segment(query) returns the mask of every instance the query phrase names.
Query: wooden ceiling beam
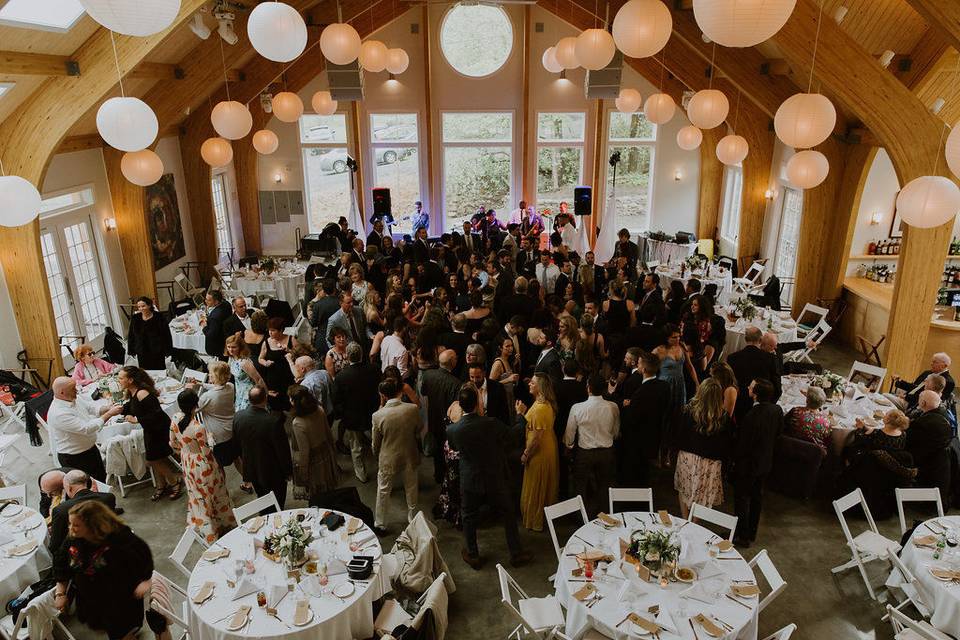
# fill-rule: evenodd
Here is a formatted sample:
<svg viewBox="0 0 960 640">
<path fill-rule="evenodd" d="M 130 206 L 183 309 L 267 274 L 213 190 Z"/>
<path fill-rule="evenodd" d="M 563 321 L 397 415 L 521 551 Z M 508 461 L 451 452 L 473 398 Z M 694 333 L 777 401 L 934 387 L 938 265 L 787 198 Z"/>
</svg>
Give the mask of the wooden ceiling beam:
<svg viewBox="0 0 960 640">
<path fill-rule="evenodd" d="M 792 69 L 787 61 L 780 59 L 769 59 L 760 64 L 760 74 L 770 76 L 790 76 Z"/>
<path fill-rule="evenodd" d="M 124 78 L 139 79 L 153 79 L 182 80 L 184 77 L 184 71 L 175 64 L 169 64 L 150 62 L 142 62 L 126 74 Z"/>
<path fill-rule="evenodd" d="M 0 75 L 51 76 L 80 76 L 80 67 L 76 60 L 69 56 L 63 56 L 46 54 L 5 51 L 0 51 Z"/>
<path fill-rule="evenodd" d="M 960 50 L 960 4 L 955 0 L 907 0 L 914 10 L 922 16 L 930 27 L 936 29 L 948 43 L 956 49 Z"/>
<path fill-rule="evenodd" d="M 909 70 L 899 74 L 900 80 L 910 89 L 917 93 L 921 85 L 928 81 L 932 74 L 936 72 L 942 60 L 951 50 L 950 48 L 934 28 L 930 28 L 914 49 L 910 52 L 909 57 L 911 64 Z M 952 55 L 951 59 L 955 62 L 956 58 Z"/>
</svg>

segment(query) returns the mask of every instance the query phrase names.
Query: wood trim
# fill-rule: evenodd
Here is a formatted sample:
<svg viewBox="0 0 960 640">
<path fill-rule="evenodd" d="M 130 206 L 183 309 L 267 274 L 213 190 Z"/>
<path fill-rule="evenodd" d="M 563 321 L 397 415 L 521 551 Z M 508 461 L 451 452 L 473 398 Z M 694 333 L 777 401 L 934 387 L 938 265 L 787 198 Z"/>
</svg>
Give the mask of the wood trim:
<svg viewBox="0 0 960 640">
<path fill-rule="evenodd" d="M 0 75 L 48 76 L 80 76 L 79 64 L 69 56 L 63 56 L 46 54 L 8 51 L 0 51 Z"/>
<path fill-rule="evenodd" d="M 595 113 L 593 184 L 591 215 L 590 218 L 592 223 L 589 232 L 590 247 L 594 247 L 597 237 L 597 228 L 604 223 L 602 213 L 606 209 L 603 205 L 606 201 L 606 193 L 604 175 L 606 132 L 606 109 L 604 100 L 596 100 Z"/>
<path fill-rule="evenodd" d="M 703 239 L 717 239 L 719 235 L 718 228 L 723 191 L 724 166 L 716 156 L 716 147 L 721 138 L 726 134 L 725 127 L 718 127 L 713 129 L 703 131 L 703 141 L 700 147 L 700 162 L 699 201 L 697 227 L 697 237 Z"/>
<path fill-rule="evenodd" d="M 922 16 L 931 27 L 937 29 L 943 37 L 956 49 L 960 50 L 960 5 L 954 0 L 906 0 L 910 5 Z"/>
<path fill-rule="evenodd" d="M 536 169 L 536 162 L 534 158 L 536 151 L 536 145 L 535 140 L 536 130 L 531 131 L 530 126 L 531 119 L 530 104 L 530 80 L 532 73 L 530 67 L 530 44 L 532 21 L 532 8 L 529 4 L 524 9 L 524 26 L 522 46 L 522 133 L 521 154 L 522 162 L 521 185 L 521 199 L 534 201 L 536 193 L 536 177 L 534 173 Z"/>
<path fill-rule="evenodd" d="M 87 134 L 89 135 L 72 136 L 64 139 L 55 152 L 55 154 L 68 153 L 107 146 L 99 134 Z"/>
<path fill-rule="evenodd" d="M 910 54 L 911 65 L 910 69 L 900 75 L 901 81 L 915 93 L 920 93 L 942 67 L 940 63 L 946 59 L 955 64 L 957 52 L 948 46 L 939 36 L 939 34 L 932 26 Z"/>
<path fill-rule="evenodd" d="M 444 217 L 442 204 L 439 200 L 437 183 L 439 179 L 434 168 L 436 164 L 434 142 L 436 138 L 434 131 L 434 119 L 432 97 L 432 61 L 430 9 L 430 5 L 425 3 L 422 8 L 422 28 L 423 40 L 425 100 L 424 105 L 424 142 L 421 148 L 426 151 L 427 181 L 427 194 L 430 206 L 431 232 L 436 233 L 442 229 Z"/>
<path fill-rule="evenodd" d="M 357 170 L 355 174 L 356 181 L 357 201 L 360 217 L 366 226 L 365 205 L 365 189 L 364 170 L 365 166 L 363 157 L 364 147 L 362 143 L 360 121 L 361 115 L 359 102 L 351 101 L 351 127 L 354 144 L 354 149 L 356 156 Z M 366 234 L 364 228 L 364 240 Z"/>
</svg>

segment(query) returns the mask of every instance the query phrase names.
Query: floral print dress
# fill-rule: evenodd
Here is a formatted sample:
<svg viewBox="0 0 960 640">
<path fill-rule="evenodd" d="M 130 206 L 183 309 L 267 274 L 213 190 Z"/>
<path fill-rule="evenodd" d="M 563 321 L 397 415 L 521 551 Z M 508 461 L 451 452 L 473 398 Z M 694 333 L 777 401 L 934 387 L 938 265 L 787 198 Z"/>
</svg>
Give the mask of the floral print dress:
<svg viewBox="0 0 960 640">
<path fill-rule="evenodd" d="M 172 448 L 179 452 L 188 496 L 187 524 L 196 528 L 209 544 L 237 525 L 232 509 L 232 504 L 226 489 L 224 472 L 214 458 L 204 427 L 195 418 L 182 432 L 177 419 L 171 426 L 170 444 Z"/>
</svg>

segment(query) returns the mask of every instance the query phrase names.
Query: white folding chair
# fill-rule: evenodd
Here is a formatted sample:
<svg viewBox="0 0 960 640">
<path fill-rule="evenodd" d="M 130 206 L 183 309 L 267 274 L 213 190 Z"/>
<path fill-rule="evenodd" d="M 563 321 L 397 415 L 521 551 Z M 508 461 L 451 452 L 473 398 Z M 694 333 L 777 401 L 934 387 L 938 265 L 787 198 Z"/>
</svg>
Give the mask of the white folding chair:
<svg viewBox="0 0 960 640">
<path fill-rule="evenodd" d="M 798 334 L 802 337 L 808 333 L 822 321 L 824 321 L 829 311 L 827 308 L 822 307 L 807 302 L 796 319 L 798 330 Z M 808 313 L 810 317 L 808 320 Z"/>
<path fill-rule="evenodd" d="M 189 579 L 191 575 L 192 570 L 186 566 L 185 561 L 194 543 L 198 544 L 205 549 L 209 548 L 207 543 L 194 527 L 188 525 L 185 529 L 169 558 L 172 563 Z"/>
<path fill-rule="evenodd" d="M 160 602 L 163 598 L 156 598 L 151 594 L 151 607 L 168 619 L 168 622 L 176 625 L 182 628 L 183 632 L 179 639 L 183 640 L 188 636 L 189 628 L 187 622 L 188 595 L 186 591 L 170 579 L 155 570 L 152 575 L 152 581 L 156 590 L 158 584 L 162 585 L 166 589 L 166 594 L 170 599 L 169 604 L 172 605 L 168 608 Z M 173 613 L 179 608 L 173 605 L 172 597 L 174 593 L 179 594 L 182 600 L 179 609 L 181 614 Z"/>
<path fill-rule="evenodd" d="M 787 585 L 769 557 L 767 551 L 763 549 L 747 562 L 751 568 L 755 570 L 758 568 L 764 577 L 771 590 L 759 603 L 759 609 L 758 613 L 763 611 L 786 587 Z"/>
<path fill-rule="evenodd" d="M 896 587 L 906 596 L 903 601 L 894 608 L 900 612 L 908 604 L 912 604 L 922 618 L 929 618 L 932 613 L 932 608 L 928 605 L 919 581 L 916 577 L 903 563 L 897 553 L 889 551 L 888 558 L 891 562 L 895 570 L 899 571 L 904 581 Z M 890 618 L 889 613 L 881 619 L 885 622 Z"/>
<path fill-rule="evenodd" d="M 819 346 L 830 332 L 832 328 L 822 319 L 819 324 L 806 334 L 805 341 L 813 343 L 813 347 L 806 346 L 802 349 L 791 352 L 785 356 L 785 360 L 799 362 L 802 360 L 812 363 L 810 353 Z"/>
<path fill-rule="evenodd" d="M 797 624 L 791 623 L 766 637 L 762 640 L 789 640 L 793 633 L 797 628 Z"/>
<path fill-rule="evenodd" d="M 851 560 L 832 569 L 832 573 L 836 574 L 854 567 L 858 568 L 871 599 L 877 599 L 866 573 L 865 564 L 872 561 L 886 559 L 889 551 L 900 552 L 901 546 L 897 542 L 884 537 L 880 534 L 867 504 L 860 489 L 858 488 L 845 496 L 832 502 L 852 556 Z M 844 512 L 858 505 L 862 506 L 869 528 L 854 537 L 844 517 Z"/>
<path fill-rule="evenodd" d="M 184 293 L 190 299 L 199 307 L 204 304 L 204 289 L 196 286 L 182 273 L 177 273 L 174 278 L 174 282 Z"/>
<path fill-rule="evenodd" d="M 923 621 L 917 622 L 907 616 L 897 609 L 890 605 L 887 605 L 887 613 L 895 634 L 895 640 L 951 640 L 949 636 L 935 628 L 930 623 Z"/>
<path fill-rule="evenodd" d="M 18 485 L 0 488 L 0 500 L 8 500 L 12 499 L 17 501 L 21 505 L 26 505 L 27 501 L 27 493 L 26 484 Z"/>
<path fill-rule="evenodd" d="M 732 543 L 738 520 L 738 516 L 733 516 L 711 508 L 693 502 L 690 508 L 688 520 L 693 521 L 698 518 L 710 523 L 729 530 L 727 539 Z"/>
<path fill-rule="evenodd" d="M 944 511 L 939 490 L 939 488 L 896 488 L 895 491 L 898 513 L 900 523 L 901 535 L 907 532 L 907 526 L 905 518 L 903 504 L 909 502 L 935 502 L 937 509 L 938 517 L 944 517 Z"/>
<path fill-rule="evenodd" d="M 847 378 L 848 383 L 855 384 L 854 376 L 859 374 L 867 379 L 865 386 L 878 393 L 882 392 L 883 383 L 888 369 L 859 361 L 855 361 L 852 366 Z"/>
<path fill-rule="evenodd" d="M 614 505 L 617 502 L 643 502 L 647 503 L 649 507 L 649 511 L 654 511 L 653 493 L 651 488 L 615 488 L 611 487 L 609 490 L 609 514 L 616 512 Z"/>
<path fill-rule="evenodd" d="M 279 513 L 281 509 L 272 490 L 271 492 L 233 509 L 233 512 L 238 524 L 242 524 L 242 522 L 251 517 L 259 514 L 259 512 L 271 506 Z"/>
<path fill-rule="evenodd" d="M 745 272 L 743 277 L 732 279 L 734 293 L 747 293 L 756 287 L 765 268 L 764 264 L 760 262 L 753 262 L 747 271 Z"/>
<path fill-rule="evenodd" d="M 28 631 L 25 627 L 32 608 L 40 607 L 53 608 L 55 600 L 55 587 L 35 597 L 19 614 L 15 621 L 11 615 L 7 615 L 0 619 L 0 637 L 4 640 L 29 640 Z M 55 615 L 52 620 L 53 627 L 59 631 L 68 640 L 76 640 L 73 635 Z"/>
<path fill-rule="evenodd" d="M 263 289 L 255 292 L 253 295 L 255 302 L 255 306 L 259 308 L 264 308 L 268 304 L 270 300 L 278 298 L 278 295 L 276 289 Z"/>
<path fill-rule="evenodd" d="M 497 564 L 502 603 L 518 622 L 517 626 L 508 634 L 508 638 L 522 638 L 521 633 L 528 634 L 537 640 L 548 640 L 555 637 L 559 627 L 563 626 L 565 622 L 563 612 L 558 600 L 553 595 L 542 598 L 530 598 L 507 572 L 501 564 Z M 514 605 L 514 592 L 519 597 Z"/>
<path fill-rule="evenodd" d="M 553 543 L 558 560 L 562 561 L 563 549 L 559 543 L 554 524 L 554 520 L 564 516 L 578 512 L 581 514 L 583 525 L 589 521 L 581 496 L 577 496 L 544 508 L 548 527 Z"/>
</svg>

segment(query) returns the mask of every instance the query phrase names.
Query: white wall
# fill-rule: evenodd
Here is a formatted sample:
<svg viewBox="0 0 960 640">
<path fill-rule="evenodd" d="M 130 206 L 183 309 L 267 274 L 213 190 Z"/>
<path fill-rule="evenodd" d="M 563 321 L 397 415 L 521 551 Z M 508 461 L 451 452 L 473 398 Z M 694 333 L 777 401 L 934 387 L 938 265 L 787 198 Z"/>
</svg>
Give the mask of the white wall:
<svg viewBox="0 0 960 640">
<path fill-rule="evenodd" d="M 867 254 L 868 243 L 888 239 L 894 214 L 896 197 L 900 189 L 899 181 L 891 161 L 885 150 L 881 148 L 877 153 L 868 173 L 860 203 L 850 250 L 850 256 Z M 855 272 L 859 262 L 852 261 L 847 264 L 847 274 Z M 881 215 L 879 224 L 871 224 L 871 216 L 875 211 Z"/>
<path fill-rule="evenodd" d="M 0 326 L 4 327 L 4 339 L 0 341 L 0 367 L 8 369 L 18 368 L 17 353 L 23 348 L 9 292 L 1 266 L 0 268 Z"/>
</svg>

